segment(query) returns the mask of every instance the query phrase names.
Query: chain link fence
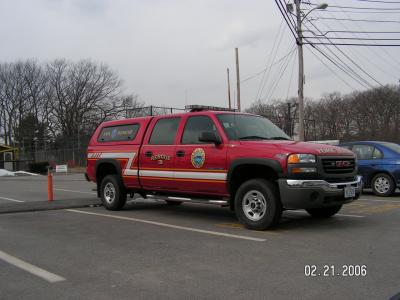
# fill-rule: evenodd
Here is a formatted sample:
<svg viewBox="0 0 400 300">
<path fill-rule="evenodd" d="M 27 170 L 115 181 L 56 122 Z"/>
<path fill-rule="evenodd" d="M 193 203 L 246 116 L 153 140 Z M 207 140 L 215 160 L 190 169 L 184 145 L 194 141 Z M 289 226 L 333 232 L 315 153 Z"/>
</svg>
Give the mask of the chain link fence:
<svg viewBox="0 0 400 300">
<path fill-rule="evenodd" d="M 43 150 L 34 152 L 34 160 L 37 162 L 48 162 L 51 164 L 68 164 L 69 167 L 82 167 L 86 165 L 86 158 L 87 154 L 86 152 L 87 148 L 73 149 L 71 148 L 67 149 Z"/>
</svg>

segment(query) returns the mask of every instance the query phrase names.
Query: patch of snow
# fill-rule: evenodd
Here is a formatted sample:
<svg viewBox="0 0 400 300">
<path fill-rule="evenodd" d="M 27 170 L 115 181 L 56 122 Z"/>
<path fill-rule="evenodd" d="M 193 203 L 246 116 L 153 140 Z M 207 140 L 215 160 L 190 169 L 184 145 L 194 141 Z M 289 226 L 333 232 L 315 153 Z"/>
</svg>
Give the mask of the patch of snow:
<svg viewBox="0 0 400 300">
<path fill-rule="evenodd" d="M 29 172 L 23 171 L 17 171 L 13 173 L 16 175 L 25 175 L 38 176 L 39 174 Z"/>
<path fill-rule="evenodd" d="M 4 169 L 0 169 L 0 176 L 15 176 L 14 172 L 9 171 Z"/>
<path fill-rule="evenodd" d="M 38 176 L 38 174 L 28 172 L 24 171 L 18 171 L 14 172 L 3 169 L 0 169 L 0 177 L 3 176 L 22 176 L 27 175 L 34 176 Z"/>
</svg>

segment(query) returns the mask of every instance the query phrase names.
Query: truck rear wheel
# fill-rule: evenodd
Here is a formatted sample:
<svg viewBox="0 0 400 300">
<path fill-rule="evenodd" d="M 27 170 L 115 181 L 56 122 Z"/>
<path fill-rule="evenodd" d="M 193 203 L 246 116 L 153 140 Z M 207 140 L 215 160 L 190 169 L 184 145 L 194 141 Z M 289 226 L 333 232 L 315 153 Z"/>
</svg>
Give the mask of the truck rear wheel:
<svg viewBox="0 0 400 300">
<path fill-rule="evenodd" d="M 337 205 L 339 206 L 326 207 L 322 208 L 318 208 L 306 209 L 307 212 L 312 216 L 318 218 L 327 218 L 332 216 L 339 212 L 342 206 L 343 205 Z"/>
<path fill-rule="evenodd" d="M 109 210 L 118 210 L 122 209 L 126 202 L 126 193 L 125 189 L 122 184 L 119 180 L 116 175 L 107 175 L 102 181 L 100 189 L 100 193 L 103 206 Z"/>
<path fill-rule="evenodd" d="M 240 222 L 248 229 L 263 230 L 273 227 L 278 223 L 282 214 L 282 206 L 279 199 L 277 187 L 273 183 L 263 179 L 252 179 L 243 183 L 238 190 L 235 197 L 235 212 Z"/>
</svg>

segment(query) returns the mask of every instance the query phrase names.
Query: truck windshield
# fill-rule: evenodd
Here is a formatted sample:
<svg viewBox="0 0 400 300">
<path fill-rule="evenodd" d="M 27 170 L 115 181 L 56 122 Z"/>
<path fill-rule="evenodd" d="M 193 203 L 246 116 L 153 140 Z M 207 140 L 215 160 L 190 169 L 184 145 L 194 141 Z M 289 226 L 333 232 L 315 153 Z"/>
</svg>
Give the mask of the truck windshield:
<svg viewBox="0 0 400 300">
<path fill-rule="evenodd" d="M 232 114 L 218 114 L 217 117 L 225 132 L 229 140 L 291 140 L 291 138 L 287 135 L 280 129 L 267 119 L 259 116 L 250 115 Z"/>
</svg>

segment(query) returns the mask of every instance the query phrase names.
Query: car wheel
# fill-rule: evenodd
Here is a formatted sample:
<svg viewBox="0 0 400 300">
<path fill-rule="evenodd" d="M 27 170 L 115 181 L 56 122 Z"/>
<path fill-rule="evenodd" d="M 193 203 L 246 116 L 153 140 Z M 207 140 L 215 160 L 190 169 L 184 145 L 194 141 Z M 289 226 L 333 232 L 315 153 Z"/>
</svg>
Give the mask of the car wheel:
<svg viewBox="0 0 400 300">
<path fill-rule="evenodd" d="M 102 180 L 100 194 L 101 192 L 101 199 L 104 207 L 110 210 L 118 210 L 122 209 L 126 202 L 126 197 L 127 195 L 123 186 L 116 175 L 108 175 Z"/>
<path fill-rule="evenodd" d="M 394 193 L 395 189 L 394 181 L 393 180 L 388 174 L 381 173 L 374 176 L 371 183 L 372 189 L 375 195 L 380 196 L 389 196 Z"/>
<path fill-rule="evenodd" d="M 307 212 L 312 216 L 318 218 L 328 218 L 334 215 L 338 212 L 339 212 L 342 207 L 342 205 L 337 205 L 339 206 L 326 207 L 322 208 L 318 208 L 306 209 Z"/>
<path fill-rule="evenodd" d="M 275 226 L 279 221 L 282 214 L 282 207 L 276 185 L 271 182 L 264 179 L 254 179 L 244 182 L 239 188 L 235 197 L 235 212 L 240 222 L 248 229 L 263 230 Z"/>
<path fill-rule="evenodd" d="M 182 204 L 182 201 L 175 201 L 165 200 L 168 205 L 171 206 L 177 206 Z"/>
</svg>

